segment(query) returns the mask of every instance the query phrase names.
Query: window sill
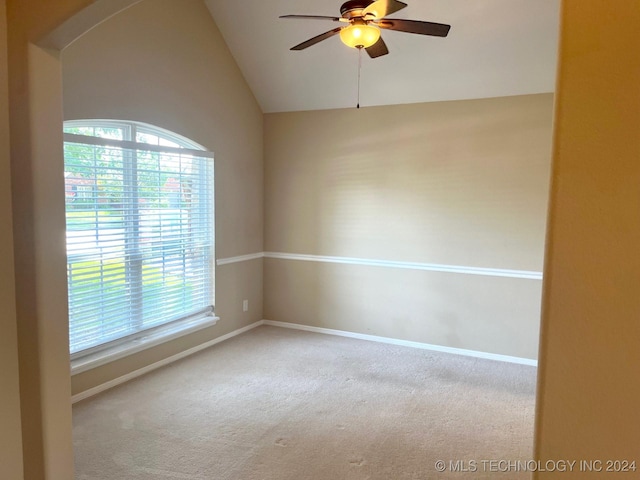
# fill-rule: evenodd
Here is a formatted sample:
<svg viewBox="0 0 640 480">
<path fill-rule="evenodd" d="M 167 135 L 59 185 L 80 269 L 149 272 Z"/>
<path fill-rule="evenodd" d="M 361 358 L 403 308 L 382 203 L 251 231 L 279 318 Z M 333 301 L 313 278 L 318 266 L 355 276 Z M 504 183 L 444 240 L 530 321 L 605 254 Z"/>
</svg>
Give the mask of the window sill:
<svg viewBox="0 0 640 480">
<path fill-rule="evenodd" d="M 71 360 L 71 376 L 75 375 L 109 363 L 133 354 L 194 332 L 216 325 L 220 317 L 206 317 L 194 320 L 188 323 L 182 323 L 178 326 L 169 324 L 166 328 L 162 328 L 100 351 L 75 358 Z"/>
</svg>

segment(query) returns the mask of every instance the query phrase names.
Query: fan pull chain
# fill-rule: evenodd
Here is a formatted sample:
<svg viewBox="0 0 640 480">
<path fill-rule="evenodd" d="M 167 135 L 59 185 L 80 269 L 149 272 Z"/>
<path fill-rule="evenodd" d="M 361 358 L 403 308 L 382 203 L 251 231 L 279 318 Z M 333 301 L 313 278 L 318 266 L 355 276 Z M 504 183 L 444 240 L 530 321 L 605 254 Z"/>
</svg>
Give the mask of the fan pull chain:
<svg viewBox="0 0 640 480">
<path fill-rule="evenodd" d="M 362 56 L 362 52 L 363 48 L 362 47 L 358 47 L 358 76 L 357 97 L 357 109 L 361 108 L 360 107 L 360 88 L 361 72 Z"/>
</svg>

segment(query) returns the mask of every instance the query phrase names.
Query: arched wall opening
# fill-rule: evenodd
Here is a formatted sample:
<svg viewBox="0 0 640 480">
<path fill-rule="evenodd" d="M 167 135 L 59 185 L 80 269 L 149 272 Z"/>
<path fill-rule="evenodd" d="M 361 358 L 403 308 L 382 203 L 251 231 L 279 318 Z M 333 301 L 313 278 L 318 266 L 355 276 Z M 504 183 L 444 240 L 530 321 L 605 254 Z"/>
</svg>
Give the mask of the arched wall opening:
<svg viewBox="0 0 640 480">
<path fill-rule="evenodd" d="M 103 20 L 136 2 L 87 1 L 47 2 L 34 0 L 29 2 L 7 2 L 9 87 L 9 104 L 14 245 L 18 361 L 20 372 L 20 415 L 22 427 L 22 464 L 8 467 L 26 479 L 73 478 L 73 456 L 71 434 L 70 383 L 68 355 L 68 335 L 63 238 L 64 227 L 59 192 L 62 163 L 62 95 L 60 50 L 80 35 Z M 61 35 L 56 46 L 47 35 Z M 68 23 L 67 18 L 77 18 L 73 27 Z"/>
<path fill-rule="evenodd" d="M 217 276 L 217 294 L 226 300 L 217 308 L 224 321 L 195 335 L 190 335 L 115 363 L 111 367 L 74 377 L 73 385 L 69 372 L 69 345 L 67 316 L 64 199 L 62 146 L 62 123 L 65 118 L 121 118 L 154 124 L 185 136 L 209 148 L 214 145 L 221 165 L 216 192 L 230 206 L 217 229 L 217 257 L 231 257 L 262 250 L 262 114 L 212 20 L 201 2 L 193 0 L 190 20 L 208 29 L 210 33 L 198 33 L 185 48 L 195 46 L 207 49 L 207 69 L 194 72 L 197 55 L 189 57 L 191 74 L 202 78 L 198 93 L 205 99 L 201 107 L 184 102 L 170 111 L 165 104 L 153 108 L 153 101 L 167 93 L 151 88 L 162 80 L 145 84 L 150 97 L 138 91 L 129 93 L 148 100 L 146 110 L 121 95 L 117 112 L 105 111 L 114 102 L 85 103 L 83 107 L 65 105 L 63 74 L 64 50 L 75 43 L 81 49 L 78 39 L 124 9 L 137 5 L 139 0 L 118 0 L 49 2 L 42 0 L 7 3 L 11 145 L 15 275 L 20 383 L 20 406 L 15 412 L 21 419 L 23 459 L 15 460 L 15 479 L 73 478 L 73 451 L 71 433 L 71 395 L 74 389 L 85 390 L 97 384 L 199 345 L 261 319 L 262 313 L 262 260 L 225 265 Z M 186 35 L 170 29 L 168 37 L 177 42 Z M 248 298 L 252 307 L 249 312 L 242 312 L 242 298 Z M 180 88 L 183 93 L 195 90 L 186 80 Z M 81 110 L 85 108 L 100 108 L 101 114 Z M 167 81 L 181 80 L 167 74 Z M 154 56 L 153 62 L 162 62 L 162 57 Z M 89 94 L 85 88 L 78 97 Z"/>
</svg>

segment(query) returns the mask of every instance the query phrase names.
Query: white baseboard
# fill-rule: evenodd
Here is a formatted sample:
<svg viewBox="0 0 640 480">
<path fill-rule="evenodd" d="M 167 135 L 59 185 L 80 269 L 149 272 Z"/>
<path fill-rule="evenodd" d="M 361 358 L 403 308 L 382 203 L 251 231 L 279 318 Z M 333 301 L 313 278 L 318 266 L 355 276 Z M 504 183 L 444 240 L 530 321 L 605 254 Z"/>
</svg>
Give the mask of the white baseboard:
<svg viewBox="0 0 640 480">
<path fill-rule="evenodd" d="M 537 360 L 470 350 L 409 341 L 391 338 L 331 329 L 277 321 L 267 320 L 263 320 L 263 324 L 273 326 L 339 336 L 396 345 L 422 349 L 479 358 L 519 364 L 537 367 Z"/>
<path fill-rule="evenodd" d="M 470 350 L 436 345 L 352 332 L 269 320 L 260 320 L 249 325 L 159 361 L 97 386 L 70 397 L 73 404 L 90 397 L 176 361 L 191 355 L 262 325 L 293 329 L 311 332 L 345 337 L 428 350 L 511 363 L 537 367 L 537 360 Z"/>
<path fill-rule="evenodd" d="M 82 392 L 71 397 L 72 404 L 90 397 L 145 374 L 159 368 L 196 353 L 207 348 L 241 334 L 265 323 L 261 320 L 199 345 L 139 369 L 117 378 Z"/>
</svg>

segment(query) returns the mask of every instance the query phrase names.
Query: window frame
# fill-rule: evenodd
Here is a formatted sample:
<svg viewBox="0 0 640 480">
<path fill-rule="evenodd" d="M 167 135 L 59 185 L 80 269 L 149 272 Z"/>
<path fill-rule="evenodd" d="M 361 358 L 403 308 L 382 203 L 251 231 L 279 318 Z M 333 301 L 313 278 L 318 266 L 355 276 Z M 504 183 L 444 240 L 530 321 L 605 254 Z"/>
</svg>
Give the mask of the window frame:
<svg viewBox="0 0 640 480">
<path fill-rule="evenodd" d="M 209 266 L 211 278 L 210 293 L 212 305 L 206 309 L 208 313 L 198 312 L 167 323 L 153 326 L 110 341 L 75 352 L 70 354 L 72 375 L 94 368 L 151 347 L 214 325 L 220 320 L 215 314 L 215 223 L 214 192 L 210 191 L 211 206 L 211 249 L 209 259 Z M 213 174 L 213 154 L 201 145 L 180 135 L 162 128 L 141 122 L 118 120 L 88 119 L 64 121 L 63 128 L 65 142 L 81 139 L 88 144 L 103 145 L 111 143 L 115 146 L 140 150 L 179 153 L 191 153 L 195 156 L 211 158 Z M 79 135 L 70 133 L 66 130 L 77 128 L 114 128 L 122 131 L 122 140 L 95 136 Z M 176 145 L 160 145 L 137 140 L 140 133 L 158 137 L 158 144 L 163 140 Z M 214 188 L 213 181 L 209 187 Z"/>
</svg>

